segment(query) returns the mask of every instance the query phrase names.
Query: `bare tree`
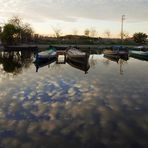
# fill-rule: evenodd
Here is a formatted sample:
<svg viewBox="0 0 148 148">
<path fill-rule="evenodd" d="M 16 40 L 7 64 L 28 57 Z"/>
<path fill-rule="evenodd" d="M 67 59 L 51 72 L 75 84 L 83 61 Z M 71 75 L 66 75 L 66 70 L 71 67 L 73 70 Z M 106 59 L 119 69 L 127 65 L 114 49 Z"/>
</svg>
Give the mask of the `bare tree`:
<svg viewBox="0 0 148 148">
<path fill-rule="evenodd" d="M 107 35 L 107 38 L 110 38 L 111 32 L 108 30 L 107 29 L 104 33 L 106 37 Z"/>
<path fill-rule="evenodd" d="M 97 32 L 95 28 L 91 28 L 90 31 L 90 36 L 92 37 L 96 37 L 98 33 Z"/>
<path fill-rule="evenodd" d="M 18 16 L 13 16 L 12 18 L 8 20 L 8 23 L 12 24 L 17 27 L 21 27 L 22 25 L 22 19 Z"/>
<path fill-rule="evenodd" d="M 123 37 L 125 38 L 129 38 L 129 33 L 125 31 L 123 33 Z"/>
<path fill-rule="evenodd" d="M 52 27 L 53 30 L 56 37 L 59 38 L 62 34 L 62 29 L 59 27 Z"/>
<path fill-rule="evenodd" d="M 89 37 L 90 35 L 90 30 L 89 29 L 85 29 L 84 31 L 84 35 Z"/>
</svg>

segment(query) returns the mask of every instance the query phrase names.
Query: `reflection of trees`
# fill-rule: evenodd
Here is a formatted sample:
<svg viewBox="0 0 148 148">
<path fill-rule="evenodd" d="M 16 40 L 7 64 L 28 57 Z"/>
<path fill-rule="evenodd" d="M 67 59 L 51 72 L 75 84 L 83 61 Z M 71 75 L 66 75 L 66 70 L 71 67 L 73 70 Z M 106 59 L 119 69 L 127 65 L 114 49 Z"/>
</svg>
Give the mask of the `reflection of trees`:
<svg viewBox="0 0 148 148">
<path fill-rule="evenodd" d="M 21 51 L 19 52 L 1 52 L 0 55 L 0 62 L 2 65 L 4 71 L 8 73 L 13 73 L 14 75 L 20 73 L 21 73 L 23 68 L 28 68 L 30 65 L 32 61 L 32 53 L 29 51 Z"/>
</svg>

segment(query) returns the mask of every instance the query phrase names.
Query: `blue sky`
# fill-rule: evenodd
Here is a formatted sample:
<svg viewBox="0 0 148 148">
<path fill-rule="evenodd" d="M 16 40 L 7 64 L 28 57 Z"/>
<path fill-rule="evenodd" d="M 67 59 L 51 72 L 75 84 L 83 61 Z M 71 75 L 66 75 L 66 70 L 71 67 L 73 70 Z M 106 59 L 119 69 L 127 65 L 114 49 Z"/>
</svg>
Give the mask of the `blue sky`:
<svg viewBox="0 0 148 148">
<path fill-rule="evenodd" d="M 82 34 L 86 28 L 95 28 L 100 36 L 102 36 L 106 30 L 110 30 L 112 36 L 117 36 L 120 32 L 121 20 L 121 16 L 125 13 L 126 17 L 124 28 L 124 30 L 130 34 L 132 34 L 135 32 L 146 32 L 148 35 L 148 0 L 25 0 L 27 1 L 21 0 L 0 0 L 0 23 L 2 23 L 12 16 L 16 15 L 21 17 L 25 21 L 31 24 L 35 31 L 36 32 L 42 34 L 54 34 L 52 27 L 61 28 L 63 34 L 67 34 L 72 33 L 76 30 L 78 31 L 78 34 Z"/>
</svg>

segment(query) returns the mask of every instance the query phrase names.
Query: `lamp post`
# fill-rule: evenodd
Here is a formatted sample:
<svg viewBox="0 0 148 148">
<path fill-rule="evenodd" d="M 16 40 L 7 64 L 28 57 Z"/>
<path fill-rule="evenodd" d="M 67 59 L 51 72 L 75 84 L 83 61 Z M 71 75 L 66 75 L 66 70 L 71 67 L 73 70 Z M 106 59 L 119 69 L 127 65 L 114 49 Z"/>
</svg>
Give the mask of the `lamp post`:
<svg viewBox="0 0 148 148">
<path fill-rule="evenodd" d="M 125 19 L 125 15 L 122 15 L 121 22 L 121 41 L 123 44 L 123 35 L 124 37 L 123 28 L 123 24 Z"/>
</svg>

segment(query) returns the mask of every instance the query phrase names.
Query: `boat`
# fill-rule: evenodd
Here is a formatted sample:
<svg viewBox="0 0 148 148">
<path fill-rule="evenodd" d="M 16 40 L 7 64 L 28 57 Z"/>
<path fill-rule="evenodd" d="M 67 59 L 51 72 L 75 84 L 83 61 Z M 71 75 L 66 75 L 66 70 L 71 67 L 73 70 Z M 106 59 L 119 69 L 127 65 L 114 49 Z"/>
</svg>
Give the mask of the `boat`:
<svg viewBox="0 0 148 148">
<path fill-rule="evenodd" d="M 148 61 L 148 51 L 143 52 L 145 51 L 135 51 L 133 50 L 129 52 L 130 57 L 131 57 L 141 60 Z"/>
<path fill-rule="evenodd" d="M 56 58 L 52 58 L 50 59 L 45 61 L 35 62 L 34 64 L 36 68 L 36 72 L 38 72 L 39 69 L 43 67 L 48 66 L 52 63 L 54 63 L 56 60 Z"/>
<path fill-rule="evenodd" d="M 66 62 L 71 66 L 75 68 L 85 72 L 86 75 L 90 67 L 89 62 L 88 60 L 84 60 L 83 63 L 81 62 L 76 61 L 78 62 L 74 61 L 76 60 L 71 59 L 67 59 Z"/>
<path fill-rule="evenodd" d="M 71 49 L 68 49 L 66 54 L 66 58 L 71 60 L 72 61 L 79 63 L 82 63 L 83 64 L 86 60 L 87 62 L 89 58 L 89 54 L 85 52 L 83 52 L 78 49 L 74 48 L 69 48 Z"/>
<path fill-rule="evenodd" d="M 121 55 L 123 56 L 117 55 L 110 55 L 104 54 L 104 58 L 106 58 L 111 61 L 117 62 L 118 63 L 120 59 L 125 60 L 123 61 L 128 61 L 129 59 L 130 58 L 126 55 Z"/>
<path fill-rule="evenodd" d="M 148 51 L 148 48 L 147 48 L 143 46 L 137 46 L 131 49 L 134 51 L 144 51 L 144 52 Z"/>
<path fill-rule="evenodd" d="M 119 46 L 114 46 L 110 49 L 107 49 L 103 51 L 103 53 L 104 55 L 110 57 L 108 56 L 113 57 L 111 56 L 118 58 L 128 59 L 128 51 L 125 47 Z"/>
<path fill-rule="evenodd" d="M 85 73 L 86 74 L 90 67 L 89 62 L 89 54 L 81 51 L 75 48 L 70 48 L 67 52 L 66 62 L 73 67 L 78 69 L 84 71 Z"/>
<path fill-rule="evenodd" d="M 104 54 L 113 55 L 117 55 L 121 56 L 124 55 L 128 55 L 128 51 L 127 48 L 120 46 L 112 46 L 111 49 L 108 49 L 104 50 L 103 54 L 104 52 Z"/>
<path fill-rule="evenodd" d="M 39 63 L 43 62 L 47 62 L 51 59 L 57 58 L 56 57 L 56 50 L 54 48 L 50 48 L 50 49 L 40 52 L 36 54 L 36 58 L 34 62 L 37 63 L 35 62 Z"/>
</svg>

